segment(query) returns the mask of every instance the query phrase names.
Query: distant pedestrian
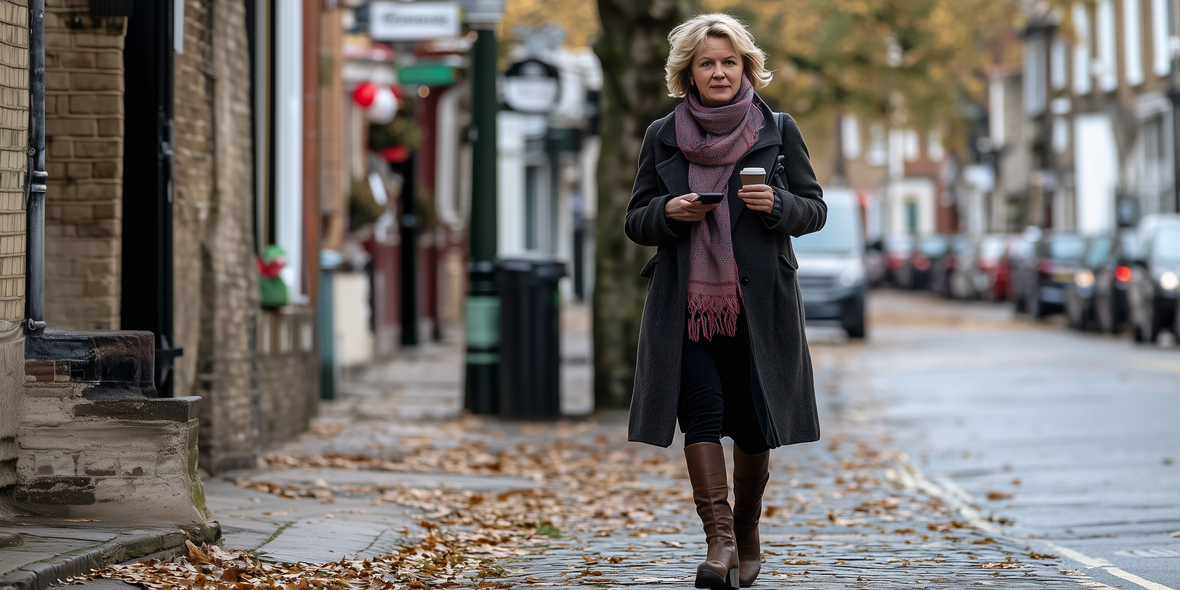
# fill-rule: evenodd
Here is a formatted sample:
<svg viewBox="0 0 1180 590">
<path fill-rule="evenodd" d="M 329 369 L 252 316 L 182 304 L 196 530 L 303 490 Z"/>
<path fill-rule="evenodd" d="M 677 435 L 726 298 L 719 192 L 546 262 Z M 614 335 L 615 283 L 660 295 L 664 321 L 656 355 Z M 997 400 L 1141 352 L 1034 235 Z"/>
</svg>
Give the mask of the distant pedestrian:
<svg viewBox="0 0 1180 590">
<path fill-rule="evenodd" d="M 764 489 L 769 477 L 769 448 L 818 440 L 820 433 L 791 239 L 823 228 L 827 210 L 798 126 L 789 115 L 776 116 L 754 91 L 767 85 L 772 77 L 751 33 L 738 20 L 723 14 L 704 14 L 688 20 L 672 31 L 665 78 L 671 96 L 684 99 L 673 113 L 653 123 L 646 132 L 625 226 L 627 236 L 637 244 L 659 248 L 640 274 L 650 279 L 639 339 L 637 365 L 628 439 L 665 447 L 671 444 L 677 419 L 685 436 L 685 454 L 695 503 L 707 537 L 708 557 L 697 569 L 696 588 L 732 588 L 752 586 L 760 570 L 759 522 Z M 730 507 L 722 435 L 734 439 L 734 506 Z"/>
</svg>

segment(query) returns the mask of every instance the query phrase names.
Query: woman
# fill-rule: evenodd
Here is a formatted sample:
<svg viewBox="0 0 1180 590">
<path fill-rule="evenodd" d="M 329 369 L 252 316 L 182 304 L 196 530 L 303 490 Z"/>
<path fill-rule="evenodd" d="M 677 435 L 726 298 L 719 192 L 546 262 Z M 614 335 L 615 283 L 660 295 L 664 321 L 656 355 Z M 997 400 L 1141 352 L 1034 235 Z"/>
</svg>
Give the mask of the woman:
<svg viewBox="0 0 1180 590">
<path fill-rule="evenodd" d="M 671 444 L 677 419 L 685 436 L 685 454 L 695 503 L 707 537 L 708 557 L 697 569 L 696 588 L 752 586 L 761 568 L 758 528 L 763 492 L 769 477 L 769 448 L 818 440 L 819 430 L 809 353 L 803 333 L 803 313 L 790 238 L 819 230 L 826 221 L 826 207 L 798 127 L 789 115 L 775 116 L 754 91 L 770 82 L 763 55 L 744 25 L 724 14 L 706 14 L 689 19 L 670 33 L 671 52 L 666 65 L 666 81 L 671 96 L 685 99 L 673 113 L 652 124 L 645 135 L 625 229 L 631 241 L 659 249 L 640 274 L 650 279 L 642 320 L 628 439 L 666 447 Z M 730 507 L 721 435 L 734 438 L 734 506 Z M 739 173 L 745 167 L 760 167 L 771 175 L 765 182 L 742 185 Z M 701 193 L 725 193 L 719 204 L 710 205 L 697 200 Z"/>
</svg>

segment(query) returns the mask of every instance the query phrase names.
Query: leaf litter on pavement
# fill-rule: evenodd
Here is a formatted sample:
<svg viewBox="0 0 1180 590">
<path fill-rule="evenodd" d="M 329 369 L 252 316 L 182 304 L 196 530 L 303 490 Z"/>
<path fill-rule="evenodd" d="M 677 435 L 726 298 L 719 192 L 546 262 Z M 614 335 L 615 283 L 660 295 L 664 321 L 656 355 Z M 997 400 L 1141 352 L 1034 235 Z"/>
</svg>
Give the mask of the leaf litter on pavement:
<svg viewBox="0 0 1180 590">
<path fill-rule="evenodd" d="M 672 454 L 614 443 L 605 434 L 581 443 L 550 435 L 548 440 L 525 436 L 518 445 L 495 447 L 484 440 L 463 441 L 420 439 L 410 442 L 397 460 L 345 455 L 271 454 L 266 459 L 272 468 L 321 468 L 515 477 L 531 480 L 537 486 L 495 493 L 456 489 L 335 485 L 319 479 L 310 485 L 237 479 L 238 486 L 283 497 L 330 503 L 339 494 L 362 495 L 374 503 L 391 503 L 417 510 L 418 527 L 401 531 L 407 539 L 400 549 L 380 557 L 313 564 L 270 563 L 244 551 L 188 544 L 188 555 L 169 561 L 150 560 L 105 568 L 68 581 L 102 578 L 122 579 L 154 590 L 245 589 L 427 588 L 598 585 L 626 583 L 680 583 L 691 578 L 695 557 L 705 549 L 682 463 Z M 883 483 L 880 473 L 891 464 L 891 456 L 876 446 L 837 435 L 829 438 L 828 455 L 776 464 L 764 504 L 764 571 L 768 578 L 862 577 L 868 568 L 885 568 L 932 580 L 930 569 L 1016 570 L 1025 567 L 992 548 L 993 540 L 973 533 L 968 524 L 950 519 L 951 509 L 937 498 L 924 496 Z M 603 556 L 593 548 L 602 541 L 627 553 Z M 900 553 L 927 546 L 923 555 Z M 958 551 L 958 560 L 945 555 Z"/>
</svg>

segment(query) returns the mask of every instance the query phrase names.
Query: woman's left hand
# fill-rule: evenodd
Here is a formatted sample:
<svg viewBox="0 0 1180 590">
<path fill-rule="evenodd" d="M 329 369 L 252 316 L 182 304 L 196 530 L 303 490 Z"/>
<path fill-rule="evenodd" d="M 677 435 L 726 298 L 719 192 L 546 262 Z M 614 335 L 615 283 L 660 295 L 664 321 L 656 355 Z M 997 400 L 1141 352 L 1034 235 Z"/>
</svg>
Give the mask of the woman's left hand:
<svg viewBox="0 0 1180 590">
<path fill-rule="evenodd" d="M 754 185 L 747 185 L 739 189 L 738 195 L 751 210 L 769 213 L 773 210 L 775 195 L 773 190 L 770 186 L 763 184 L 756 184 Z"/>
</svg>

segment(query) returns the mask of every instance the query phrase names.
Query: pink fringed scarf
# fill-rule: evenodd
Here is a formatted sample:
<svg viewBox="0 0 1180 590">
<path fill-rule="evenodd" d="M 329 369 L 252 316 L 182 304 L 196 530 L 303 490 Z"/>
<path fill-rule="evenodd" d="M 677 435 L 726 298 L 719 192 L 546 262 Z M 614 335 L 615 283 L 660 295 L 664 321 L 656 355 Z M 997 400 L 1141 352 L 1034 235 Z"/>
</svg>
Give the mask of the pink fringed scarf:
<svg viewBox="0 0 1180 590">
<path fill-rule="evenodd" d="M 691 93 L 675 110 L 677 144 L 690 163 L 688 178 L 690 190 L 695 193 L 727 193 L 734 166 L 756 142 L 764 122 L 752 85 L 743 75 L 736 101 L 714 108 L 706 107 Z M 727 198 L 690 229 L 690 265 L 688 285 L 688 336 L 693 341 L 699 341 L 702 335 L 709 340 L 717 333 L 735 336 L 740 305 L 740 290 L 737 267 L 733 251 L 730 213 Z"/>
</svg>

